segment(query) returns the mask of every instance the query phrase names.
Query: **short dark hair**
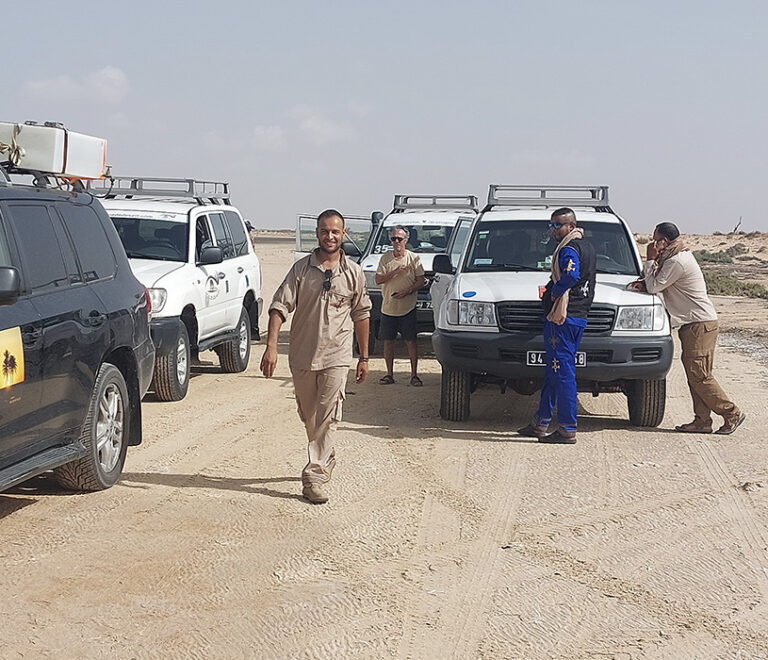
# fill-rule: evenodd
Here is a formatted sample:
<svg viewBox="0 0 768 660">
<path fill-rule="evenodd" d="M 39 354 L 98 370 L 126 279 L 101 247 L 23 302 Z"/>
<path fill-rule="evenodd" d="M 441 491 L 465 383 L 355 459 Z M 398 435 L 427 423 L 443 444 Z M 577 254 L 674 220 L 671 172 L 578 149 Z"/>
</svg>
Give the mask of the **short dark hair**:
<svg viewBox="0 0 768 660">
<path fill-rule="evenodd" d="M 554 211 L 551 215 L 551 219 L 568 215 L 572 216 L 575 224 L 576 219 L 575 212 L 570 208 L 566 207 L 562 207 Z"/>
<path fill-rule="evenodd" d="M 655 227 L 655 231 L 659 233 L 663 237 L 670 241 L 677 239 L 680 235 L 680 231 L 676 225 L 670 222 L 664 222 L 659 224 Z"/>
<path fill-rule="evenodd" d="M 342 224 L 345 228 L 345 220 L 342 214 L 338 211 L 334 209 L 327 209 L 318 215 L 317 222 L 317 227 L 324 220 L 334 217 L 338 217 L 342 222 Z"/>
</svg>

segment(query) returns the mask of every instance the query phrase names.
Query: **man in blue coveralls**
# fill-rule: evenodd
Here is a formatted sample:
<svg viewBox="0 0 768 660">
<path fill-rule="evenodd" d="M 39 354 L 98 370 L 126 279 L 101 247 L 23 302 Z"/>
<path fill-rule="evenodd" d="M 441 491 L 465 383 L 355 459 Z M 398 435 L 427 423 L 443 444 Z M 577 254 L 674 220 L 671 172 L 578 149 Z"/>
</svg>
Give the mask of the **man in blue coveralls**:
<svg viewBox="0 0 768 660">
<path fill-rule="evenodd" d="M 530 424 L 518 431 L 521 435 L 538 438 L 540 442 L 567 444 L 576 444 L 577 414 L 576 355 L 587 321 L 587 316 L 593 300 L 596 275 L 595 252 L 591 244 L 583 239 L 583 229 L 578 227 L 574 211 L 569 208 L 560 208 L 552 213 L 549 225 L 553 238 L 559 242 L 553 255 L 551 277 L 545 289 L 542 299 L 545 315 L 543 332 L 546 352 L 546 369 L 539 407 Z M 560 427 L 552 433 L 548 430 L 555 407 Z"/>
</svg>

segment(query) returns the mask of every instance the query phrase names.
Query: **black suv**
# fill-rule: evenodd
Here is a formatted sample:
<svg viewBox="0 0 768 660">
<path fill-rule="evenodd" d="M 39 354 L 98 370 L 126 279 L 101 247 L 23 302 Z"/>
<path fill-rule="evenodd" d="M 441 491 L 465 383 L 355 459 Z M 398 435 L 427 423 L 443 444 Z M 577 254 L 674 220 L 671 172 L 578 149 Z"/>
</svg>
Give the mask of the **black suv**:
<svg viewBox="0 0 768 660">
<path fill-rule="evenodd" d="M 128 445 L 139 445 L 142 436 L 140 403 L 152 377 L 155 353 L 149 330 L 150 303 L 148 293 L 133 275 L 115 228 L 98 200 L 89 194 L 13 183 L 0 165 L 0 360 L 0 492 L 50 468 L 61 485 L 70 489 L 91 491 L 111 487 L 121 475 Z"/>
</svg>

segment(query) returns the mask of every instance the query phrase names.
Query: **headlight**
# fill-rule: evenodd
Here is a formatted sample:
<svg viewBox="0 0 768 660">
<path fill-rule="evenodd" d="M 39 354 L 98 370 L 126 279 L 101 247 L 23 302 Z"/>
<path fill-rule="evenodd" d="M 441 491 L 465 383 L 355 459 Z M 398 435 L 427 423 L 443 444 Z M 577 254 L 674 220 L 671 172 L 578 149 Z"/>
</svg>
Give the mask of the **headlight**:
<svg viewBox="0 0 768 660">
<path fill-rule="evenodd" d="M 664 323 L 664 309 L 662 305 L 657 304 L 652 306 L 648 305 L 643 306 L 621 307 L 618 314 L 616 324 L 616 330 L 662 330 Z"/>
<path fill-rule="evenodd" d="M 148 288 L 153 313 L 162 311 L 167 299 L 167 291 L 163 288 Z"/>
<path fill-rule="evenodd" d="M 494 304 L 485 302 L 463 301 L 452 300 L 448 302 L 447 313 L 447 322 L 454 325 L 466 325 L 488 327 L 494 327 L 497 325 L 495 315 Z"/>
<path fill-rule="evenodd" d="M 381 287 L 375 281 L 376 270 L 365 270 L 364 273 L 367 286 L 369 290 L 374 289 L 372 290 L 377 290 Z"/>
</svg>

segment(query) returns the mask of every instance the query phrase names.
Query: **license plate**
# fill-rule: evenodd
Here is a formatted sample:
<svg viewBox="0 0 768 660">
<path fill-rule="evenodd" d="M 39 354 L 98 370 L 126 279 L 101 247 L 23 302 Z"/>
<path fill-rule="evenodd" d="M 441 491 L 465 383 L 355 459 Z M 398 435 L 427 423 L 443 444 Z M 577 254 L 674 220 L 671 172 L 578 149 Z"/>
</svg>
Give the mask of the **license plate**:
<svg viewBox="0 0 768 660">
<path fill-rule="evenodd" d="M 546 353 L 543 351 L 527 351 L 526 358 L 526 366 L 545 366 L 546 362 Z M 583 367 L 587 365 L 586 352 L 577 352 L 575 355 L 576 367 Z"/>
<path fill-rule="evenodd" d="M 416 308 L 419 309 L 431 309 L 433 308 L 431 299 L 430 301 L 417 301 Z"/>
</svg>

